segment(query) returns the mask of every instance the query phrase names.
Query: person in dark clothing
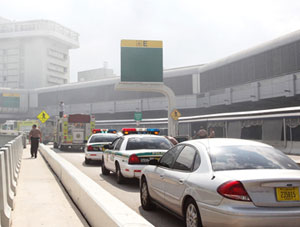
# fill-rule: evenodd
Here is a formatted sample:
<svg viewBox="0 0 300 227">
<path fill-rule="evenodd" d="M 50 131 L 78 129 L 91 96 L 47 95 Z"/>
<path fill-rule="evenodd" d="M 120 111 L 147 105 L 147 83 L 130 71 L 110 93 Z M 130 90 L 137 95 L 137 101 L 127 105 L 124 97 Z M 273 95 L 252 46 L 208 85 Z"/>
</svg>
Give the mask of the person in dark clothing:
<svg viewBox="0 0 300 227">
<path fill-rule="evenodd" d="M 36 127 L 38 126 L 34 124 L 32 127 L 32 129 L 29 134 L 29 140 L 31 144 L 31 157 L 33 158 L 37 158 L 37 152 L 39 145 L 39 143 L 42 139 L 42 135 L 41 131 Z"/>
<path fill-rule="evenodd" d="M 210 127 L 210 132 L 208 136 L 208 132 L 205 129 L 201 128 L 200 129 L 192 138 L 195 139 L 211 138 L 213 138 L 215 137 L 215 133 L 213 129 L 211 128 Z"/>
</svg>

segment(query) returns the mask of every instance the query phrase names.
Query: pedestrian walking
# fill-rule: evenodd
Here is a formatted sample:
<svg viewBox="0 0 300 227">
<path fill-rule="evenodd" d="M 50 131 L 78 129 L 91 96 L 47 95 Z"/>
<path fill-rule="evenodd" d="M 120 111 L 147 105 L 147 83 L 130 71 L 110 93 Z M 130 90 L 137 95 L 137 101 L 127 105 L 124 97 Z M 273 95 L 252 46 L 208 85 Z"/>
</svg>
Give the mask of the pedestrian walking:
<svg viewBox="0 0 300 227">
<path fill-rule="evenodd" d="M 36 127 L 38 126 L 34 124 L 32 127 L 32 129 L 29 134 L 29 140 L 31 144 L 31 158 L 37 158 L 37 151 L 39 146 L 39 142 L 43 141 L 42 140 L 42 135 L 41 131 Z"/>
</svg>

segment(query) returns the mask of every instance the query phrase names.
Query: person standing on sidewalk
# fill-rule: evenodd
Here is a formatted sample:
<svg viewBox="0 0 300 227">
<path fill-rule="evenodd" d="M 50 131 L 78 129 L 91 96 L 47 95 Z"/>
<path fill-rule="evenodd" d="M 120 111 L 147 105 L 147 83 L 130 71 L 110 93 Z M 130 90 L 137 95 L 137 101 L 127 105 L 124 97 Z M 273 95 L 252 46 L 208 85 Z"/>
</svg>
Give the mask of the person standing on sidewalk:
<svg viewBox="0 0 300 227">
<path fill-rule="evenodd" d="M 31 144 L 31 157 L 33 158 L 37 158 L 37 151 L 39 146 L 39 142 L 41 142 L 42 138 L 42 134 L 40 130 L 36 127 L 38 126 L 34 124 L 32 127 L 32 129 L 29 134 L 29 140 Z"/>
</svg>

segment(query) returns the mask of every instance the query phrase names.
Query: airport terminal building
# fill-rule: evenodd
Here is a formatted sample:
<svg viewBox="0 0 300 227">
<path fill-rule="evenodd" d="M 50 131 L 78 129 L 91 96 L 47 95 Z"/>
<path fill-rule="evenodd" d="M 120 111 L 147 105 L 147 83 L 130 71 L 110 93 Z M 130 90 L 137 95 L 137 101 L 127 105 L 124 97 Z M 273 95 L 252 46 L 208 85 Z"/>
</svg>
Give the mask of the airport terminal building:
<svg viewBox="0 0 300 227">
<path fill-rule="evenodd" d="M 300 83 L 300 30 L 268 42 L 208 64 L 163 70 L 164 83 L 174 91 L 176 96 L 177 107 L 183 116 L 189 116 L 212 113 L 218 113 L 275 108 L 299 105 Z M 37 115 L 41 110 L 45 110 L 51 117 L 58 114 L 58 105 L 61 100 L 65 103 L 66 113 L 91 113 L 95 115 L 97 120 L 124 119 L 133 119 L 133 112 L 143 112 L 143 118 L 162 118 L 167 117 L 167 99 L 162 94 L 145 92 L 117 91 L 113 88 L 119 81 L 119 77 L 91 81 L 65 84 L 35 89 L 15 89 L 1 88 L 0 107 L 1 118 L 4 119 L 13 114 L 16 118 L 30 118 Z M 8 99 L 2 94 L 19 94 L 19 106 L 3 106 L 3 99 Z"/>
</svg>

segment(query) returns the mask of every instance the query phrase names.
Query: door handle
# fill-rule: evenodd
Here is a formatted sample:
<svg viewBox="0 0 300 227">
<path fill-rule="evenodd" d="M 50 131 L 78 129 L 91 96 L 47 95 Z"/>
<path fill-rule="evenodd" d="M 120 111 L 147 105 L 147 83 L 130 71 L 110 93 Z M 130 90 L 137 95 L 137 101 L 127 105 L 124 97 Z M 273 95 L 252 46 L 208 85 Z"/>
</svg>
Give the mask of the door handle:
<svg viewBox="0 0 300 227">
<path fill-rule="evenodd" d="M 179 184 L 183 184 L 184 183 L 184 179 L 179 179 Z"/>
<path fill-rule="evenodd" d="M 164 175 L 162 174 L 161 173 L 160 178 L 164 178 Z"/>
</svg>

